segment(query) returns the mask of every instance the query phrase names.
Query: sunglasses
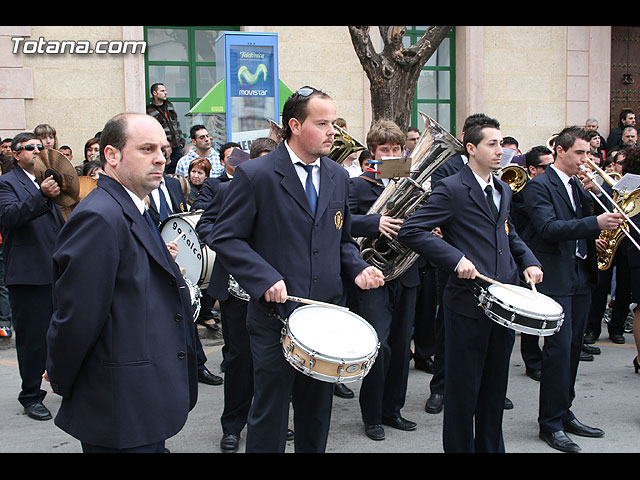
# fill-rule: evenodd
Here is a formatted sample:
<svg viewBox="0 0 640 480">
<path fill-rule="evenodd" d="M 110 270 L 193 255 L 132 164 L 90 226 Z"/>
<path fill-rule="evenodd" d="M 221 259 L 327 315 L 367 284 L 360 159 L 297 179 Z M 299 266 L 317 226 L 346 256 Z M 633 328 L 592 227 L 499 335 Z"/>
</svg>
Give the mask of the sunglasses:
<svg viewBox="0 0 640 480">
<path fill-rule="evenodd" d="M 310 87 L 302 87 L 296 91 L 296 95 L 297 94 L 301 96 L 306 97 L 314 93 L 315 89 L 314 89 Z"/>
<path fill-rule="evenodd" d="M 539 168 L 543 170 L 545 170 L 552 164 L 541 164 L 543 165 L 538 165 L 537 168 Z"/>
<path fill-rule="evenodd" d="M 41 145 L 27 144 L 28 145 L 21 146 L 16 149 L 16 152 L 18 152 L 22 150 L 31 151 L 35 150 L 33 149 L 38 149 L 38 151 L 41 151 L 45 148 Z"/>
</svg>

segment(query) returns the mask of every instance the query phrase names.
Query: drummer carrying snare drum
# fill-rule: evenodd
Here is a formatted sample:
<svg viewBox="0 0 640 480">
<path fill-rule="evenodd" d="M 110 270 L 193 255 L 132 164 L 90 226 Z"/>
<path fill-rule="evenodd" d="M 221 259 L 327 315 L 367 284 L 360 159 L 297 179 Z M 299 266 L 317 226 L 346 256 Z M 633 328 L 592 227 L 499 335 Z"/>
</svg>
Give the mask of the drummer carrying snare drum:
<svg viewBox="0 0 640 480">
<path fill-rule="evenodd" d="M 540 263 L 516 233 L 508 220 L 512 194 L 509 186 L 492 175 L 500 168 L 502 154 L 500 126 L 497 120 L 487 117 L 465 130 L 464 145 L 469 161 L 459 172 L 440 181 L 424 205 L 405 221 L 398 235 L 398 240 L 437 266 L 451 273 L 443 297 L 445 317 L 445 377 L 443 442 L 444 452 L 503 452 L 502 419 L 508 379 L 509 362 L 515 336 L 514 331 L 492 321 L 478 304 L 473 287 L 476 276 L 480 273 L 504 284 L 519 284 L 521 271 L 526 282 L 539 283 L 543 276 Z M 443 239 L 431 233 L 435 227 L 440 227 Z"/>
</svg>

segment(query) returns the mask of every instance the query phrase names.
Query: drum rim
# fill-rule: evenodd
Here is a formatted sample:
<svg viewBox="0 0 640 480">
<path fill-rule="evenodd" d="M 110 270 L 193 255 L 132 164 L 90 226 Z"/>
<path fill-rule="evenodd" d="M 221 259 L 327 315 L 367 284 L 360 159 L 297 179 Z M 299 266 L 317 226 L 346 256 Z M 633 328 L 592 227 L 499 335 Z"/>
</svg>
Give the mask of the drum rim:
<svg viewBox="0 0 640 480">
<path fill-rule="evenodd" d="M 499 298 L 491 292 L 492 287 L 499 287 L 505 290 L 504 288 L 499 285 L 492 285 L 487 288 L 487 292 L 491 295 L 493 303 L 498 303 L 508 310 L 512 310 L 530 318 L 545 320 L 550 320 L 559 319 L 564 317 L 564 311 L 561 305 L 552 298 L 546 295 L 538 293 L 542 296 L 550 303 L 558 307 L 559 313 L 544 313 L 534 312 L 514 305 Z M 525 291 L 528 291 L 522 287 L 514 286 Z M 498 288 L 493 288 L 494 292 Z"/>
</svg>

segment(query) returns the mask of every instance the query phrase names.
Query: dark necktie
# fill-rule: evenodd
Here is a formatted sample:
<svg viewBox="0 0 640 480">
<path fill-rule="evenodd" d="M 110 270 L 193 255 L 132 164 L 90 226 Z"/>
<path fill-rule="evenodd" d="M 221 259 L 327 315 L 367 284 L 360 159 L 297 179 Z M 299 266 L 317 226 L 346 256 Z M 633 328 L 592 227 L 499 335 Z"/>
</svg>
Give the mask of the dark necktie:
<svg viewBox="0 0 640 480">
<path fill-rule="evenodd" d="M 496 206 L 493 197 L 493 189 L 490 185 L 486 185 L 485 190 L 486 196 L 489 207 L 493 215 L 495 220 L 497 221 L 499 214 L 498 208 Z"/>
<path fill-rule="evenodd" d="M 145 209 L 143 216 L 146 222 L 150 228 L 154 238 L 160 246 L 162 251 L 165 252 L 166 250 L 166 254 L 170 256 L 166 245 L 164 241 L 161 236 L 157 226 L 155 225 L 148 212 L 149 211 Z"/>
<path fill-rule="evenodd" d="M 306 171 L 307 175 L 305 186 L 305 192 L 311 209 L 314 216 L 316 212 L 317 200 L 317 192 L 313 183 L 312 174 L 313 169 L 313 165 L 309 165 L 301 164 Z"/>
<path fill-rule="evenodd" d="M 574 202 L 575 212 L 578 219 L 583 217 L 582 211 L 582 207 L 580 198 L 578 190 L 580 187 L 576 179 L 572 177 L 569 182 L 571 186 L 572 194 Z M 587 255 L 587 241 L 584 239 L 579 239 L 577 242 L 578 257 L 585 258 Z"/>
<path fill-rule="evenodd" d="M 158 189 L 159 197 L 159 213 L 161 222 L 167 219 L 172 212 L 166 200 L 166 198 L 161 188 Z"/>
</svg>

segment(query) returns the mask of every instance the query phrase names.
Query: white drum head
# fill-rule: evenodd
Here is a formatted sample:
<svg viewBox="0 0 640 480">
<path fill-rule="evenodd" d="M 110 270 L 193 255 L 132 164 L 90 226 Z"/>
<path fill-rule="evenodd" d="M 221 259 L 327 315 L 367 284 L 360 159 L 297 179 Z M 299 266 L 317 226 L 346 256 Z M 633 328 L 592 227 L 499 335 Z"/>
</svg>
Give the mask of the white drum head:
<svg viewBox="0 0 640 480">
<path fill-rule="evenodd" d="M 376 333 L 370 325 L 360 317 L 349 311 L 323 306 L 310 305 L 297 308 L 290 316 L 288 320 L 288 327 L 292 335 L 307 349 L 318 352 L 326 356 L 342 359 L 356 359 L 365 358 L 375 352 L 378 341 Z"/>
<path fill-rule="evenodd" d="M 178 249 L 178 253 L 176 258 L 176 262 L 179 266 L 184 276 L 190 280 L 193 284 L 198 285 L 200 282 L 204 264 L 203 259 L 203 251 L 194 227 L 202 214 L 191 214 L 189 215 L 181 215 L 169 217 L 165 222 L 161 228 L 161 235 L 165 242 L 177 241 Z"/>
<path fill-rule="evenodd" d="M 508 289 L 499 285 L 492 285 L 488 287 L 488 292 L 503 304 L 508 305 L 519 311 L 524 312 L 551 317 L 562 315 L 563 311 L 562 307 L 554 300 L 549 297 L 530 289 L 514 285 L 509 285 Z"/>
</svg>

